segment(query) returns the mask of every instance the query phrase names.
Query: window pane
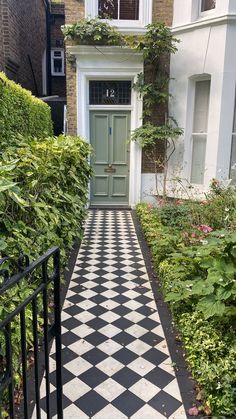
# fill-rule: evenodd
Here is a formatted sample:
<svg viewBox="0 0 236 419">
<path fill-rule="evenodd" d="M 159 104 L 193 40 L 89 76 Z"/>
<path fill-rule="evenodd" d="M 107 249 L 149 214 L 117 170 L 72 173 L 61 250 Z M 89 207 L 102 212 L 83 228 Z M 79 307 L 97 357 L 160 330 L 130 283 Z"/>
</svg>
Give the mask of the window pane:
<svg viewBox="0 0 236 419">
<path fill-rule="evenodd" d="M 57 73 L 61 73 L 62 71 L 62 60 L 60 59 L 54 59 L 54 72 Z"/>
<path fill-rule="evenodd" d="M 195 93 L 195 98 L 194 117 L 193 132 L 196 133 L 205 133 L 207 132 L 208 122 L 208 110 L 209 106 L 210 86 L 210 80 L 203 80 L 205 81 L 200 81 L 196 82 Z"/>
<path fill-rule="evenodd" d="M 90 105 L 104 105 L 102 104 L 113 105 L 115 104 L 120 105 L 127 105 L 131 104 L 131 81 L 111 81 L 90 81 L 89 85 Z"/>
<path fill-rule="evenodd" d="M 231 156 L 230 173 L 230 179 L 232 179 L 232 184 L 236 185 L 236 135 L 233 135 L 232 138 L 232 145 Z"/>
<path fill-rule="evenodd" d="M 107 18 L 118 19 L 118 0 L 99 0 L 98 5 L 98 13 L 99 17 L 105 19 Z"/>
<path fill-rule="evenodd" d="M 207 139 L 206 135 L 194 135 L 193 138 L 192 162 L 191 181 L 191 183 L 199 184 L 203 184 L 204 182 L 205 163 L 206 143 L 206 139 Z"/>
<path fill-rule="evenodd" d="M 120 0 L 120 19 L 123 20 L 138 20 L 139 18 L 139 0 Z"/>
<path fill-rule="evenodd" d="M 202 0 L 202 4 L 201 9 L 202 12 L 213 9 L 216 7 L 216 0 Z"/>
</svg>

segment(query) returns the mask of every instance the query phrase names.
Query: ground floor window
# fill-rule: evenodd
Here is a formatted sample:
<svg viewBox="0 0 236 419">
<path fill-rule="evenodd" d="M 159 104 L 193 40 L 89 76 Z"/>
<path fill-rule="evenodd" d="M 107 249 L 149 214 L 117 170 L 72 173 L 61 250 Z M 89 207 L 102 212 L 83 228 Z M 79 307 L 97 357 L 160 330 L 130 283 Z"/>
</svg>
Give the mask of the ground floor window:
<svg viewBox="0 0 236 419">
<path fill-rule="evenodd" d="M 215 8 L 216 6 L 216 0 L 202 0 L 201 5 L 201 12 L 204 12 Z"/>
<path fill-rule="evenodd" d="M 104 18 L 110 18 L 118 20 L 139 20 L 139 0 L 99 0 L 98 5 L 98 7 L 99 17 Z"/>
<path fill-rule="evenodd" d="M 193 122 L 192 145 L 192 156 L 191 179 L 191 183 L 198 184 L 204 184 L 205 162 L 206 148 L 207 140 L 208 118 L 209 103 L 210 91 L 210 80 L 195 81 L 195 98 L 194 111 Z"/>
<path fill-rule="evenodd" d="M 231 180 L 232 178 L 232 182 L 235 186 L 236 182 L 236 103 L 235 106 L 234 115 L 233 128 L 232 139 L 231 154 L 230 171 L 229 176 Z"/>
</svg>

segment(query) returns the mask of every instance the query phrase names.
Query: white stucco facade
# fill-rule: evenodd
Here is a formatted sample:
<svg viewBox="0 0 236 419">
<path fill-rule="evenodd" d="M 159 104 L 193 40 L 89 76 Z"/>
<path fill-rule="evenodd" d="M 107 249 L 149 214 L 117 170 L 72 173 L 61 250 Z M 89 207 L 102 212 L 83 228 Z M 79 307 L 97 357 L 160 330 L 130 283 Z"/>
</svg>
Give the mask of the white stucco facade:
<svg viewBox="0 0 236 419">
<path fill-rule="evenodd" d="M 173 96 L 170 102 L 170 115 L 176 119 L 180 127 L 184 128 L 184 135 L 178 142 L 177 149 L 172 159 L 169 172 L 170 178 L 177 173 L 184 180 L 190 182 L 191 176 L 192 154 L 192 140 L 195 90 L 195 82 L 199 80 L 210 79 L 211 83 L 210 88 L 207 139 L 206 145 L 204 182 L 200 185 L 193 185 L 199 193 L 207 189 L 212 178 L 216 178 L 220 180 L 225 180 L 229 178 L 233 124 L 235 101 L 236 73 L 236 50 L 235 46 L 236 34 L 236 2 L 232 0 L 216 0 L 216 8 L 201 14 L 200 0 L 174 0 L 173 34 L 180 40 L 177 53 L 171 57 L 171 65 L 170 76 L 172 80 L 170 86 L 170 92 Z"/>
</svg>

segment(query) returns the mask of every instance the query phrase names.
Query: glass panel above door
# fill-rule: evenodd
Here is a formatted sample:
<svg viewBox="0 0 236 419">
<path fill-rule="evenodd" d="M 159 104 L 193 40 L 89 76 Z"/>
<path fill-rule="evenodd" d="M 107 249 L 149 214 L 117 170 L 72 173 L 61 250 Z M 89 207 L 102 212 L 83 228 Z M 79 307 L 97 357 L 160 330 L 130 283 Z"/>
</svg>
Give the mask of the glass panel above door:
<svg viewBox="0 0 236 419">
<path fill-rule="evenodd" d="M 108 80 L 106 81 L 94 80 L 89 82 L 89 101 L 90 105 L 131 105 L 131 81 L 114 81 Z"/>
</svg>

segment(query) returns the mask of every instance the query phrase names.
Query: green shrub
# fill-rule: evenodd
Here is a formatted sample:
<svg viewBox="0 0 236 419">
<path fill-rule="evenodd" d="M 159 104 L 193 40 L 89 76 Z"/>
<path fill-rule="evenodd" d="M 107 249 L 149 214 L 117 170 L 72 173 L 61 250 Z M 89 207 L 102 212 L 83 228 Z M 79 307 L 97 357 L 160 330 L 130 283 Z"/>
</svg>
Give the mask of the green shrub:
<svg viewBox="0 0 236 419">
<path fill-rule="evenodd" d="M 52 128 L 51 111 L 48 105 L 41 100 L 35 97 L 28 91 L 12 81 L 8 80 L 6 76 L 2 73 L 0 73 L 0 137 L 1 151 L 10 144 L 12 138 L 14 138 L 19 134 L 23 136 L 30 136 L 38 138 L 41 138 L 52 135 Z"/>
<path fill-rule="evenodd" d="M 87 201 L 87 189 L 91 171 L 88 159 L 90 152 L 90 146 L 78 137 L 61 136 L 57 137 L 48 137 L 39 141 L 35 138 L 17 139 L 2 153 L 2 159 L 0 163 L 0 257 L 7 255 L 17 258 L 21 252 L 29 256 L 31 262 L 51 247 L 60 246 L 62 266 L 67 262 L 66 253 L 72 246 L 76 238 L 82 235 L 83 222 L 86 214 L 85 206 Z M 33 282 L 29 282 L 27 278 L 18 285 L 10 289 L 7 293 L 0 296 L 0 321 L 13 311 L 16 306 L 31 293 L 37 283 L 37 274 Z M 21 385 L 21 368 L 19 361 L 21 342 L 19 323 L 17 317 L 12 323 L 13 363 L 16 388 Z M 32 347 L 32 308 L 28 305 L 25 310 L 26 334 L 28 347 Z M 5 339 L 0 333 L 0 359 L 5 353 Z M 41 321 L 38 315 L 39 333 Z M 40 298 L 38 298 L 38 307 L 40 308 Z M 13 264 L 10 269 L 15 269 Z"/>
<path fill-rule="evenodd" d="M 212 413 L 214 419 L 232 418 L 236 416 L 236 340 L 235 336 L 236 316 L 236 234 L 232 230 L 232 226 L 235 222 L 234 208 L 226 206 L 226 202 L 234 204 L 235 194 L 232 190 L 223 190 L 220 196 L 213 191 L 204 203 L 185 203 L 182 207 L 172 205 L 158 209 L 154 209 L 143 203 L 136 208 L 147 240 L 151 248 L 154 264 L 158 270 L 165 299 L 169 302 L 177 327 L 182 336 L 186 351 L 186 357 L 191 367 L 192 374 L 201 387 L 201 397 L 205 411 L 208 415 Z M 222 207 L 222 212 L 214 213 L 214 225 L 224 227 L 226 220 L 228 229 L 212 232 L 208 225 L 191 226 L 190 220 L 196 223 L 206 223 L 209 212 L 204 212 L 208 205 L 212 208 Z M 225 219 L 225 212 L 230 214 L 230 223 Z M 181 226 L 186 228 L 185 223 L 186 218 L 188 231 L 181 231 Z M 198 226 L 198 235 L 194 232 Z"/>
</svg>

